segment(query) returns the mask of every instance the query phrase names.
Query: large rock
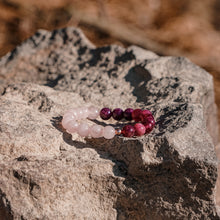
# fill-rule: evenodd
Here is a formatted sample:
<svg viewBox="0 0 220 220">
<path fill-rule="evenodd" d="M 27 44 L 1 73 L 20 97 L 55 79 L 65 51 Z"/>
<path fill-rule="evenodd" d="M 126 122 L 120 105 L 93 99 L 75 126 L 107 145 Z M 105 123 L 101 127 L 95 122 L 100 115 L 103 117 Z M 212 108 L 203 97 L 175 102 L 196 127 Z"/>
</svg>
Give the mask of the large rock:
<svg viewBox="0 0 220 220">
<path fill-rule="evenodd" d="M 73 28 L 69 28 L 51 32 L 40 31 L 0 60 L 1 87 L 2 95 L 0 99 L 0 174 L 0 219 L 141 219 L 161 220 L 168 219 L 220 219 L 215 200 L 215 187 L 217 176 L 217 162 L 213 142 L 217 143 L 217 126 L 212 77 L 205 71 L 184 58 L 174 57 L 160 57 L 151 52 L 133 46 L 126 49 L 114 45 L 96 49 L 84 36 L 81 31 Z M 153 132 L 149 135 L 137 138 L 116 137 L 112 140 L 85 138 L 80 138 L 77 134 L 71 135 L 66 133 L 60 125 L 61 116 L 66 108 L 93 104 L 100 106 L 120 107 L 147 108 L 151 110 L 156 118 L 157 124 Z M 107 123 L 100 120 L 94 123 Z"/>
</svg>

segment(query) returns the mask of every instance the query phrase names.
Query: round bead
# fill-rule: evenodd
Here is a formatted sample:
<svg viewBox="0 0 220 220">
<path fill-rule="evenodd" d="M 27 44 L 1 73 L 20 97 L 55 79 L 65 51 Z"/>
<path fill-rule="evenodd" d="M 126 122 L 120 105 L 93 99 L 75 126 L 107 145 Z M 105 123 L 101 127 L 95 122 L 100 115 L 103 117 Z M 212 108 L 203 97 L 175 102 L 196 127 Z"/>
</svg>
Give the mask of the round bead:
<svg viewBox="0 0 220 220">
<path fill-rule="evenodd" d="M 89 135 L 89 127 L 87 123 L 83 122 L 81 123 L 80 123 L 78 127 L 77 132 L 80 136 L 84 137 Z"/>
<path fill-rule="evenodd" d="M 69 113 L 65 113 L 63 116 L 63 119 L 66 118 L 76 119 L 76 117 L 73 112 L 67 112 Z"/>
<path fill-rule="evenodd" d="M 153 117 L 152 113 L 150 112 L 152 111 L 147 110 L 143 110 L 141 113 L 140 118 L 142 123 L 146 122 L 147 121 L 149 117 Z"/>
<path fill-rule="evenodd" d="M 66 128 L 66 127 L 69 122 L 70 121 L 75 120 L 75 116 L 71 114 L 65 114 L 63 117 L 61 124 L 62 124 L 63 128 L 67 129 Z"/>
<path fill-rule="evenodd" d="M 117 108 L 113 110 L 112 115 L 115 120 L 121 120 L 123 117 L 123 110 L 119 108 Z"/>
<path fill-rule="evenodd" d="M 92 125 L 94 126 L 90 127 L 90 135 L 94 138 L 98 138 L 102 136 L 103 131 L 103 127 L 99 125 Z"/>
<path fill-rule="evenodd" d="M 73 133 L 77 131 L 79 124 L 77 121 L 73 120 L 72 120 L 68 122 L 66 126 L 66 129 L 68 133 Z"/>
<path fill-rule="evenodd" d="M 141 120 L 141 118 L 140 118 L 142 111 L 141 109 L 135 109 L 134 111 L 133 109 L 132 115 L 132 119 L 136 122 L 142 121 Z"/>
<path fill-rule="evenodd" d="M 122 130 L 121 133 L 124 134 L 122 135 L 126 137 L 130 137 L 134 136 L 135 132 L 135 130 L 133 126 L 131 125 L 125 125 Z"/>
<path fill-rule="evenodd" d="M 84 117 L 84 109 L 82 108 L 77 108 L 77 113 L 78 119 L 83 119 Z"/>
<path fill-rule="evenodd" d="M 78 117 L 78 112 L 79 108 L 75 108 L 68 110 L 64 115 L 65 118 L 65 115 L 72 114 L 70 115 L 76 116 L 74 117 L 78 119 L 79 115 Z"/>
<path fill-rule="evenodd" d="M 104 120 L 106 120 L 110 119 L 110 118 L 112 115 L 112 113 L 110 109 L 108 108 L 105 108 L 101 109 L 100 113 L 100 117 Z"/>
<path fill-rule="evenodd" d="M 69 110 L 65 112 L 64 116 L 67 114 L 71 114 L 75 116 L 77 118 L 79 118 L 79 116 L 82 116 L 82 112 L 78 112 L 81 111 L 80 108 L 72 108 L 74 109 L 69 109 Z"/>
<path fill-rule="evenodd" d="M 121 129 L 117 128 L 119 129 L 115 129 L 115 133 L 116 135 L 120 135 L 121 133 Z"/>
<path fill-rule="evenodd" d="M 145 127 L 146 131 L 145 132 L 146 134 L 150 133 L 153 129 L 155 125 L 155 122 L 153 118 L 150 118 L 152 119 L 147 122 L 143 123 Z"/>
<path fill-rule="evenodd" d="M 88 117 L 89 111 L 87 107 L 83 107 L 81 108 L 83 116 L 84 119 Z"/>
<path fill-rule="evenodd" d="M 145 122 L 142 124 L 147 124 L 151 123 L 153 126 L 154 128 L 155 124 L 155 121 L 153 116 L 150 117 L 150 115 Z"/>
<path fill-rule="evenodd" d="M 106 126 L 105 128 L 104 126 L 103 133 L 103 137 L 107 139 L 112 139 L 115 135 L 115 129 L 111 126 Z"/>
<path fill-rule="evenodd" d="M 127 108 L 124 112 L 124 118 L 127 120 L 131 121 L 132 119 L 132 115 L 133 109 L 131 108 Z"/>
<path fill-rule="evenodd" d="M 88 109 L 88 118 L 93 120 L 97 118 L 99 115 L 99 109 L 93 106 L 90 106 Z"/>
<path fill-rule="evenodd" d="M 135 136 L 140 136 L 144 135 L 146 130 L 145 126 L 141 123 L 136 123 L 134 126 L 135 132 Z"/>
<path fill-rule="evenodd" d="M 73 114 L 74 116 L 74 111 L 75 113 L 74 109 L 70 109 L 68 110 L 64 113 L 64 117 L 66 114 Z"/>
</svg>

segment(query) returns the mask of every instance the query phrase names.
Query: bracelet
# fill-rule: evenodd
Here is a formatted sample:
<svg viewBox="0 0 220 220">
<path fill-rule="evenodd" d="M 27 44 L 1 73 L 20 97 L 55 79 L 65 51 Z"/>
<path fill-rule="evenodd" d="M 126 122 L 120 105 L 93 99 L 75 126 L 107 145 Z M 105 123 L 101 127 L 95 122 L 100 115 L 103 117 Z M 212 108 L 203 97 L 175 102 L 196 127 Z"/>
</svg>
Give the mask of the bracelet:
<svg viewBox="0 0 220 220">
<path fill-rule="evenodd" d="M 149 110 L 145 110 L 128 108 L 124 111 L 118 107 L 112 111 L 108 108 L 102 108 L 99 112 L 99 109 L 93 106 L 88 107 L 84 107 L 71 109 L 65 112 L 61 123 L 64 129 L 65 128 L 67 132 L 72 134 L 77 132 L 82 137 L 90 136 L 94 138 L 105 137 L 103 138 L 110 139 L 117 135 L 121 135 L 121 134 L 125 137 L 142 136 L 142 135 L 150 133 L 153 129 L 155 125 L 155 121 L 153 115 Z M 136 123 L 133 125 L 130 124 L 126 125 L 121 129 L 118 128 L 116 129 L 111 126 L 103 126 L 95 124 L 90 126 L 85 121 L 79 122 L 79 121 L 87 118 L 92 120 L 97 119 L 99 115 L 103 120 L 107 120 L 112 117 L 118 121 L 123 119 L 123 118 L 129 121 L 133 120 L 138 123 Z"/>
</svg>

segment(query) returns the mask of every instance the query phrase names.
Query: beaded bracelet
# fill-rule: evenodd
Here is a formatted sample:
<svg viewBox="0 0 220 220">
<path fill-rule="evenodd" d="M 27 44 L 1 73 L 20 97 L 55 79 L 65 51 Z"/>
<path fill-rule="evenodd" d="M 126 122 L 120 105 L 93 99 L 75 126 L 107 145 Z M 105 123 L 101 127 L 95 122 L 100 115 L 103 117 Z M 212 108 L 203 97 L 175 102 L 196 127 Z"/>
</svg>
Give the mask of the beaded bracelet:
<svg viewBox="0 0 220 220">
<path fill-rule="evenodd" d="M 90 136 L 96 138 L 103 137 L 107 139 L 111 139 L 116 135 L 121 135 L 121 134 L 125 137 L 142 136 L 142 135 L 150 133 L 153 129 L 155 125 L 155 121 L 152 113 L 148 110 L 135 109 L 127 108 L 124 112 L 121 108 L 117 108 L 112 111 L 108 108 L 102 108 L 100 112 L 98 108 L 91 106 L 89 107 L 84 107 L 71 109 L 66 112 L 65 113 L 62 120 L 62 125 L 68 133 L 73 133 L 77 132 L 81 137 Z M 96 119 L 99 115 L 103 120 L 107 120 L 112 117 L 118 121 L 124 118 L 129 121 L 133 120 L 139 123 L 125 125 L 122 129 L 115 129 L 111 126 L 103 126 L 95 124 L 90 127 L 87 123 L 83 121 L 79 123 L 78 121 L 87 118 L 92 120 Z"/>
</svg>

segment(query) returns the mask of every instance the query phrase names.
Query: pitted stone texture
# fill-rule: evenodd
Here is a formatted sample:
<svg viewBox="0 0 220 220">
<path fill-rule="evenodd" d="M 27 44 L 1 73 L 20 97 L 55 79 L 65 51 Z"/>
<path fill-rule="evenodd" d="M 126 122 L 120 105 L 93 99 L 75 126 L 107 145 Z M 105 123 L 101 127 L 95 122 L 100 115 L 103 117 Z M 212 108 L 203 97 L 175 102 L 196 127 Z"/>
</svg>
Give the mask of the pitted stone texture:
<svg viewBox="0 0 220 220">
<path fill-rule="evenodd" d="M 218 141 L 218 128 L 216 110 L 216 106 L 214 102 L 214 96 L 212 76 L 186 59 L 181 57 L 159 57 L 153 53 L 134 46 L 125 49 L 115 45 L 97 48 L 91 43 L 90 43 L 79 29 L 71 28 L 67 28 L 50 32 L 43 30 L 38 31 L 34 36 L 27 40 L 20 46 L 16 48 L 10 53 L 0 59 L 0 75 L 2 79 L 0 82 L 0 91 L 4 92 L 4 86 L 11 82 L 26 81 L 45 84 L 56 89 L 61 90 L 75 92 L 82 96 L 84 100 L 93 102 L 99 106 L 99 99 L 105 99 L 104 105 L 118 107 L 118 103 L 125 106 L 129 103 L 132 107 L 137 102 L 152 107 L 154 104 L 170 102 L 179 103 L 189 102 L 202 104 L 206 121 L 207 129 L 216 145 Z"/>
<path fill-rule="evenodd" d="M 0 60 L 0 73 L 4 76 L 2 94 L 0 101 L 0 170 L 1 174 L 0 187 L 0 217 L 7 219 L 129 219 L 150 219 L 154 220 L 179 219 L 219 219 L 214 197 L 217 174 L 217 162 L 212 140 L 207 132 L 207 128 L 213 139 L 217 140 L 217 133 L 212 132 L 211 127 L 216 129 L 217 121 L 214 114 L 209 113 L 215 111 L 212 77 L 206 72 L 184 58 L 168 57 L 159 57 L 151 52 L 133 46 L 126 49 L 116 46 L 108 46 L 96 49 L 83 35 L 78 29 L 68 28 L 52 32 L 40 31 L 12 52 Z M 67 134 L 60 124 L 63 112 L 70 107 L 82 106 L 85 104 L 94 104 L 100 107 L 123 108 L 147 108 L 152 111 L 157 123 L 155 128 L 151 134 L 136 138 L 125 138 L 116 136 L 113 140 L 84 138 L 74 135 Z M 33 81 L 42 85 L 26 83 L 5 86 L 10 80 L 10 74 L 18 81 Z M 108 122 L 114 126 L 115 120 L 103 121 L 90 122 L 104 125 Z M 210 128 L 206 121 L 213 123 Z M 124 120 L 117 124 L 125 124 Z"/>
</svg>

